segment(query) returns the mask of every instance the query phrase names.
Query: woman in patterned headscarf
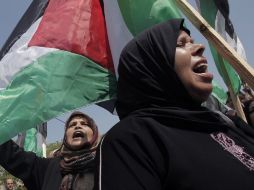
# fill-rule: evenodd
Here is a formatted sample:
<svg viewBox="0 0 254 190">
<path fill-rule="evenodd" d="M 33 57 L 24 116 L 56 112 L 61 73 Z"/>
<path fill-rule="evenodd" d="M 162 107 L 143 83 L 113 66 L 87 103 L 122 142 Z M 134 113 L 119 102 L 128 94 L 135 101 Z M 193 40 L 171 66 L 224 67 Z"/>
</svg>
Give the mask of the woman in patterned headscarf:
<svg viewBox="0 0 254 190">
<path fill-rule="evenodd" d="M 81 112 L 76 112 L 72 113 L 66 123 L 64 137 L 62 145 L 59 150 L 55 152 L 53 158 L 43 158 L 37 157 L 33 152 L 26 152 L 11 140 L 5 143 L 0 146 L 0 164 L 8 171 L 23 181 L 26 187 L 30 190 L 72 190 L 92 190 L 94 185 L 94 171 L 95 163 L 94 161 L 96 149 L 99 139 L 98 130 L 96 125 L 92 118 Z"/>
</svg>

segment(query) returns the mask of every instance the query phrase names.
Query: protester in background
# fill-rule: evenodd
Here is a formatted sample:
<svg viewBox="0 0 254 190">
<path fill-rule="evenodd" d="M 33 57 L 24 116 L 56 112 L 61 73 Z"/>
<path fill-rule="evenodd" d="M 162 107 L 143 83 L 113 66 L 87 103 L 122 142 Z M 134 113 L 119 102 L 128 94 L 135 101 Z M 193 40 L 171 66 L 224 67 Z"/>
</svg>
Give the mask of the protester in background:
<svg viewBox="0 0 254 190">
<path fill-rule="evenodd" d="M 6 170 L 22 180 L 27 188 L 27 189 L 32 190 L 71 190 L 69 189 L 76 190 L 82 189 L 87 190 L 92 190 L 94 183 L 94 161 L 96 149 L 99 139 L 97 127 L 92 118 L 81 112 L 73 112 L 66 122 L 63 143 L 57 154 L 54 158 L 43 158 L 37 157 L 33 152 L 26 152 L 11 140 L 5 143 L 0 146 L 0 163 Z"/>
<path fill-rule="evenodd" d="M 254 99 L 251 99 L 245 102 L 244 103 L 244 111 L 247 121 L 249 125 L 254 127 Z"/>
<path fill-rule="evenodd" d="M 243 99 L 242 97 L 241 101 L 243 105 L 244 113 L 245 113 L 248 124 L 254 127 L 254 93 L 252 89 L 245 83 L 243 86 L 242 92 L 243 96 Z"/>
<path fill-rule="evenodd" d="M 15 186 L 15 182 L 13 178 L 11 177 L 7 177 L 5 180 L 5 190 L 16 190 Z"/>
<path fill-rule="evenodd" d="M 99 173 L 95 189 L 104 190 L 184 190 L 188 189 L 203 190 L 253 190 L 254 184 L 254 130 L 241 121 L 236 123 L 220 112 L 216 112 L 201 106 L 202 102 L 206 101 L 212 91 L 212 74 L 207 71 L 207 60 L 203 55 L 204 45 L 195 43 L 189 35 L 189 31 L 183 27 L 183 19 L 175 19 L 157 25 L 140 34 L 127 44 L 120 56 L 116 109 L 121 120 L 102 139 L 98 155 Z"/>
<path fill-rule="evenodd" d="M 242 107 L 248 124 L 253 127 L 254 127 L 254 93 L 252 89 L 246 84 L 244 84 L 242 89 L 238 95 L 241 102 Z M 233 109 L 234 109 L 233 103 L 229 93 L 228 92 L 228 96 L 227 105 Z M 236 112 L 233 112 L 234 113 L 230 115 L 232 116 L 236 116 Z"/>
<path fill-rule="evenodd" d="M 248 93 L 251 98 L 254 98 L 254 92 L 247 83 L 244 83 L 243 86 L 243 91 L 247 93 Z"/>
</svg>

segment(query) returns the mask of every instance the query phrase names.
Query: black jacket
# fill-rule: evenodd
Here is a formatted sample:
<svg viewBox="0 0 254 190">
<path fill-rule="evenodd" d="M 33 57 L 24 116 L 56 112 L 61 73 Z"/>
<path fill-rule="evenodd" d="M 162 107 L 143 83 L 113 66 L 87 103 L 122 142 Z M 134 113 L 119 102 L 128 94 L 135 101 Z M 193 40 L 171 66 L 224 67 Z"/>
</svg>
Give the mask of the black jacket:
<svg viewBox="0 0 254 190">
<path fill-rule="evenodd" d="M 0 165 L 5 168 L 8 172 L 17 177 L 21 179 L 29 190 L 50 190 L 59 189 L 62 178 L 60 171 L 59 162 L 59 158 L 42 158 L 38 157 L 35 153 L 31 152 L 26 152 L 15 143 L 11 140 L 10 140 L 0 146 Z"/>
<path fill-rule="evenodd" d="M 100 164 L 101 176 L 97 179 L 101 179 L 100 184 L 102 190 L 168 190 L 172 189 L 177 190 L 185 190 L 189 189 L 196 190 L 238 190 L 242 189 L 247 190 L 252 190 L 254 186 L 254 150 L 253 146 L 254 140 L 250 142 L 245 138 L 246 134 L 244 131 L 236 133 L 231 130 L 219 130 L 215 128 L 211 130 L 199 130 L 191 127 L 181 128 L 163 125 L 152 118 L 140 117 L 128 117 L 112 128 L 102 141 L 100 151 Z M 246 128 L 249 126 L 242 126 Z"/>
<path fill-rule="evenodd" d="M 36 154 L 32 152 L 26 152 L 15 143 L 11 140 L 10 140 L 0 146 L 0 165 L 5 168 L 8 172 L 17 177 L 21 179 L 24 183 L 28 190 L 58 190 L 60 186 L 62 179 L 62 174 L 61 176 L 59 161 L 60 163 L 60 158 L 43 158 L 36 156 Z M 84 190 L 88 189 L 90 190 L 91 182 L 87 180 L 84 185 Z"/>
</svg>

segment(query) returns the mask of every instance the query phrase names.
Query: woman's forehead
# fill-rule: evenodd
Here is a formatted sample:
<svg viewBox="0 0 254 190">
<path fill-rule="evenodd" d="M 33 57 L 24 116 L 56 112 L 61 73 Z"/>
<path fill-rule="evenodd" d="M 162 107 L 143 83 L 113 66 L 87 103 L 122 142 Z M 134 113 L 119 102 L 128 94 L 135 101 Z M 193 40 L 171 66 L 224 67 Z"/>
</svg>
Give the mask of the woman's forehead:
<svg viewBox="0 0 254 190">
<path fill-rule="evenodd" d="M 180 30 L 179 32 L 178 39 L 185 38 L 193 40 L 191 36 L 185 31 L 184 30 Z"/>
<path fill-rule="evenodd" d="M 184 40 L 182 39 L 189 41 L 194 42 L 194 40 L 188 33 L 183 30 L 180 30 L 177 40 L 179 41 L 180 40 Z"/>
<path fill-rule="evenodd" d="M 88 119 L 86 117 L 82 116 L 74 116 L 70 121 L 69 123 L 76 121 L 86 121 L 87 123 Z"/>
</svg>

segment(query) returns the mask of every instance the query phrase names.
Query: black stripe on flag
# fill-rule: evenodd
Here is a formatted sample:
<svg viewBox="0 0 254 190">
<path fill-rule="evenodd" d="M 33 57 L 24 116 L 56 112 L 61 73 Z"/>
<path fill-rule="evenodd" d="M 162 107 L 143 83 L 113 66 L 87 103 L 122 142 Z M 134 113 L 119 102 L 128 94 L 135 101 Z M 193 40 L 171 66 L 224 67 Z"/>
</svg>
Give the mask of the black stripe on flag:
<svg viewBox="0 0 254 190">
<path fill-rule="evenodd" d="M 224 16 L 225 20 L 225 29 L 226 31 L 232 39 L 236 39 L 235 36 L 236 38 L 233 25 L 230 19 L 229 18 L 229 7 L 228 0 L 214 0 L 214 2 L 216 6 L 223 16 Z"/>
<path fill-rule="evenodd" d="M 5 43 L 2 48 L 0 52 L 0 61 L 4 56 L 18 39 L 22 36 L 22 34 L 26 32 L 36 20 L 42 16 L 48 3 L 48 0 L 33 0 L 29 7 L 24 14 Z"/>
</svg>

